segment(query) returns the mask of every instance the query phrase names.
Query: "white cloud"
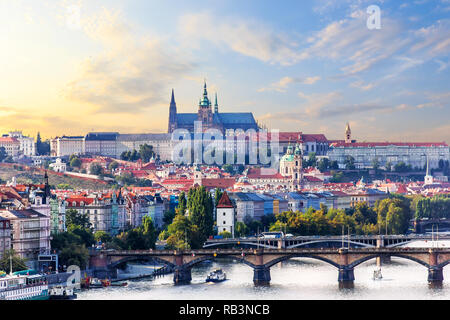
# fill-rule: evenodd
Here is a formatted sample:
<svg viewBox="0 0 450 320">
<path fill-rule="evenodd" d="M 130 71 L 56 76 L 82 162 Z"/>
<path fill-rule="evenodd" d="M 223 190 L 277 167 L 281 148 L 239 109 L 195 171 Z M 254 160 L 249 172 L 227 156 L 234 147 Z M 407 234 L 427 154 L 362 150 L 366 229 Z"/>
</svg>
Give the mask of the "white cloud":
<svg viewBox="0 0 450 320">
<path fill-rule="evenodd" d="M 283 78 L 267 87 L 261 88 L 257 91 L 259 92 L 272 91 L 282 92 L 286 92 L 288 87 L 291 83 L 298 83 L 302 84 L 311 85 L 315 83 L 321 79 L 321 77 L 319 76 L 312 76 L 314 77 L 299 78 L 287 77 L 283 77 Z"/>
<path fill-rule="evenodd" d="M 193 68 L 189 62 L 183 60 L 183 56 L 176 48 L 172 48 L 159 36 L 140 36 L 134 32 L 132 26 L 124 23 L 120 16 L 120 12 L 113 12 L 105 10 L 98 15 L 85 18 L 82 22 L 85 34 L 102 45 L 104 49 L 102 53 L 85 60 L 80 66 L 79 76 L 68 84 L 64 93 L 70 99 L 94 105 L 101 112 L 138 112 L 167 100 L 170 94 L 168 85 L 189 72 Z"/>
<path fill-rule="evenodd" d="M 262 23 L 236 18 L 230 18 L 222 17 L 218 19 L 214 17 L 209 13 L 203 12 L 204 13 L 188 14 L 184 15 L 180 20 L 179 25 L 180 32 L 191 46 L 195 41 L 207 40 L 222 48 L 230 49 L 241 54 L 272 64 L 289 65 L 295 64 L 303 58 L 302 54 L 299 52 L 297 43 L 284 34 L 280 32 L 273 31 Z"/>
</svg>

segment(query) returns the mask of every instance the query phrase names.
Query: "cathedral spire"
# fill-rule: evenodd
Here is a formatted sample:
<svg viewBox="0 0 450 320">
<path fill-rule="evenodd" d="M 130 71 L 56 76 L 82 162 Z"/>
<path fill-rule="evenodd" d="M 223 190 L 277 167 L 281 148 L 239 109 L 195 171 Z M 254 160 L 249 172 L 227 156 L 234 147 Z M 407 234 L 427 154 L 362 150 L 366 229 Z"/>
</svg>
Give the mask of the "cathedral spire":
<svg viewBox="0 0 450 320">
<path fill-rule="evenodd" d="M 217 113 L 218 113 L 218 105 L 217 96 L 217 92 L 215 93 L 215 97 L 214 112 Z"/>
<path fill-rule="evenodd" d="M 174 90 L 172 87 L 171 103 L 170 101 L 171 106 L 172 104 L 176 104 L 175 101 L 174 94 Z"/>
</svg>

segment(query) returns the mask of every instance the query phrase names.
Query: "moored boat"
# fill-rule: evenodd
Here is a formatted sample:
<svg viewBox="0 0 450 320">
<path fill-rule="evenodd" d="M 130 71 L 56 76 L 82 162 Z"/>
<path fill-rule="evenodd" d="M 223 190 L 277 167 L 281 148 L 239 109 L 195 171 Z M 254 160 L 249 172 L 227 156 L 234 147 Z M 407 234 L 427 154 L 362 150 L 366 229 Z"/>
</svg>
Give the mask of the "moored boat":
<svg viewBox="0 0 450 320">
<path fill-rule="evenodd" d="M 33 275 L 12 274 L 0 277 L 0 300 L 49 300 L 49 294 L 48 283 L 45 275 L 41 275 L 37 274 Z"/>
</svg>

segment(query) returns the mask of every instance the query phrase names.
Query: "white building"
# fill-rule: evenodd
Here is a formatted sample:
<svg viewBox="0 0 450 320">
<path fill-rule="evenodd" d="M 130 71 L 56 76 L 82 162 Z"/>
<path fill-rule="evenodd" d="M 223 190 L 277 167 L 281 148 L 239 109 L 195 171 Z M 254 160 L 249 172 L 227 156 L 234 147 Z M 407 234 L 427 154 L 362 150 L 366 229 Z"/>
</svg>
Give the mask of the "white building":
<svg viewBox="0 0 450 320">
<path fill-rule="evenodd" d="M 438 167 L 439 160 L 450 160 L 450 147 L 444 142 L 357 142 L 351 139 L 351 131 L 349 125 L 347 125 L 346 132 L 345 141 L 336 141 L 331 144 L 331 148 L 328 152 L 329 161 L 337 161 L 340 168 L 345 168 L 345 162 L 350 155 L 354 160 L 355 168 L 372 168 L 376 160 L 382 168 L 389 163 L 393 166 L 401 162 L 414 168 L 422 169 L 426 164 L 428 158 L 430 167 L 434 168 Z"/>
<path fill-rule="evenodd" d="M 85 153 L 85 138 L 82 136 L 63 136 L 61 137 L 57 137 L 50 140 L 51 155 L 54 156 L 61 157 L 65 156 L 69 156 L 73 154 L 79 155 Z"/>
<path fill-rule="evenodd" d="M 57 158 L 55 163 L 51 163 L 49 166 L 53 171 L 58 172 L 65 172 L 67 168 L 67 167 L 66 163 L 62 162 L 63 161 L 59 158 Z"/>
<path fill-rule="evenodd" d="M 20 151 L 20 143 L 18 139 L 13 137 L 0 137 L 0 147 L 3 147 L 8 156 L 10 156 L 15 157 L 19 155 Z"/>
<path fill-rule="evenodd" d="M 44 215 L 32 209 L 27 209 L 25 210 L 6 210 L 0 211 L 0 216 L 9 220 L 12 227 L 12 247 L 17 254 L 22 258 L 27 260 L 27 265 L 32 268 L 36 267 L 38 254 L 50 252 L 50 217 Z"/>
<path fill-rule="evenodd" d="M 227 232 L 231 233 L 234 239 L 235 225 L 235 209 L 233 204 L 229 198 L 227 193 L 224 192 L 216 208 L 216 215 L 217 229 L 219 234 L 222 232 Z"/>
<path fill-rule="evenodd" d="M 35 144 L 34 138 L 30 137 L 24 136 L 21 131 L 16 131 L 12 132 L 9 132 L 9 137 L 15 138 L 19 141 L 20 145 L 19 149 L 20 153 L 24 155 L 29 157 L 37 155 L 36 154 L 36 142 Z"/>
</svg>

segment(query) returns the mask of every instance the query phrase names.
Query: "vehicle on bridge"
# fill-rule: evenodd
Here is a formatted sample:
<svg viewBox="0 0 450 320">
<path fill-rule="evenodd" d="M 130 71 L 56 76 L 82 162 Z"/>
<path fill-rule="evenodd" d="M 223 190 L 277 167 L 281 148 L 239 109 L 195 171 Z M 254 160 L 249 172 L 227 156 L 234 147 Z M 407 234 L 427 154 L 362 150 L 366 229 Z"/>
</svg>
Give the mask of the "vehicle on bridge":
<svg viewBox="0 0 450 320">
<path fill-rule="evenodd" d="M 278 233 L 278 231 L 276 232 L 262 232 L 259 236 L 260 238 L 269 239 L 275 239 L 282 238 L 284 237 L 284 233 L 280 231 Z"/>
</svg>

